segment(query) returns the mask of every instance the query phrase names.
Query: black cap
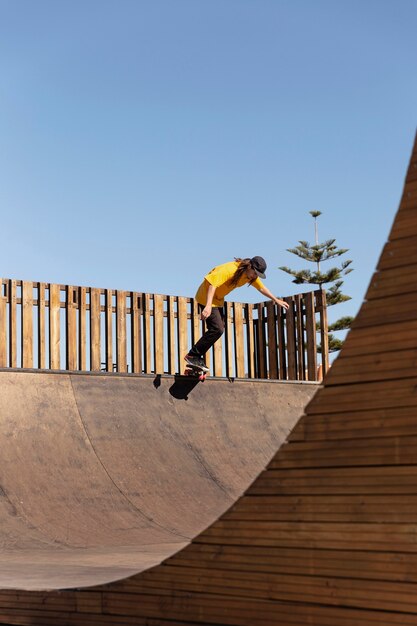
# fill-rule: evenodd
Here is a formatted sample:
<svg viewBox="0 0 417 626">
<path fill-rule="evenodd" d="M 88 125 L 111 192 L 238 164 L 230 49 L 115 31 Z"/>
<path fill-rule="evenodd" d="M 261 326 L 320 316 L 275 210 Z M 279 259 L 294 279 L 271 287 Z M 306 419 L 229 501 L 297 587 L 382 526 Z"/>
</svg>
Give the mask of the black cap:
<svg viewBox="0 0 417 626">
<path fill-rule="evenodd" d="M 256 256 L 250 259 L 250 260 L 252 268 L 256 271 L 258 277 L 265 279 L 266 278 L 265 271 L 267 267 L 267 265 L 264 259 L 265 258 L 259 257 L 261 256 Z"/>
</svg>

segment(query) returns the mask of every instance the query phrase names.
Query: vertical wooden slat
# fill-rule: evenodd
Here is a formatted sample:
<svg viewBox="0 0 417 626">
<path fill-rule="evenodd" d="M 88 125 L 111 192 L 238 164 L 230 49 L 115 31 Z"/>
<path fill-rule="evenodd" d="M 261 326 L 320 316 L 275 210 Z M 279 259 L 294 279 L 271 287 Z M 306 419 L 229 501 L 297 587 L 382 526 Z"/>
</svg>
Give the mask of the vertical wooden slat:
<svg viewBox="0 0 417 626">
<path fill-rule="evenodd" d="M 105 292 L 105 369 L 108 373 L 113 371 L 113 293 L 111 289 L 106 289 Z"/>
<path fill-rule="evenodd" d="M 116 320 L 117 334 L 116 338 L 117 352 L 117 372 L 127 372 L 127 348 L 126 325 L 126 291 L 116 291 Z"/>
<path fill-rule="evenodd" d="M 3 293 L 3 283 L 1 278 L 0 281 L 0 367 L 7 367 L 7 297 Z"/>
<path fill-rule="evenodd" d="M 225 305 L 225 339 L 224 344 L 225 348 L 226 376 L 230 378 L 234 377 L 234 373 L 233 344 L 233 332 L 232 309 L 232 305 L 228 301 Z"/>
<path fill-rule="evenodd" d="M 155 374 L 164 374 L 164 317 L 163 296 L 155 293 L 154 300 L 154 340 L 155 362 Z"/>
<path fill-rule="evenodd" d="M 179 362 L 179 372 L 181 373 L 183 369 L 184 363 L 184 357 L 187 353 L 190 347 L 188 344 L 187 319 L 187 298 L 183 297 L 178 297 L 178 342 L 179 352 L 178 356 Z"/>
<path fill-rule="evenodd" d="M 49 360 L 51 369 L 60 369 L 60 291 L 60 285 L 54 284 L 50 284 L 49 287 Z"/>
<path fill-rule="evenodd" d="M 152 371 L 151 352 L 152 348 L 151 335 L 151 294 L 144 294 L 144 344 L 145 368 L 145 373 L 151 373 Z"/>
<path fill-rule="evenodd" d="M 13 368 L 17 367 L 17 297 L 16 293 L 17 287 L 17 280 L 9 280 L 8 287 L 9 315 L 9 366 Z"/>
<path fill-rule="evenodd" d="M 257 356 L 258 369 L 257 376 L 260 378 L 266 378 L 266 352 L 264 322 L 264 304 L 262 303 L 257 304 L 258 318 L 256 326 L 256 334 Z"/>
<path fill-rule="evenodd" d="M 279 379 L 286 380 L 287 376 L 287 356 L 285 338 L 285 318 L 286 314 L 284 309 L 282 307 L 278 307 L 277 316 L 277 340 L 278 344 L 279 366 Z"/>
<path fill-rule="evenodd" d="M 77 370 L 77 322 L 76 318 L 77 312 L 77 289 L 71 286 L 67 286 L 66 295 L 66 368 L 70 370 Z"/>
<path fill-rule="evenodd" d="M 79 344 L 78 348 L 79 356 L 79 369 L 82 371 L 86 371 L 87 367 L 86 363 L 87 357 L 87 350 L 86 327 L 86 288 L 80 286 L 78 296 L 79 318 Z"/>
<path fill-rule="evenodd" d="M 315 291 L 316 298 L 318 305 L 320 309 L 320 317 L 321 351 L 322 375 L 324 376 L 327 372 L 329 368 L 329 360 L 328 337 L 328 326 L 327 309 L 326 294 L 325 290 Z"/>
<path fill-rule="evenodd" d="M 168 371 L 170 374 L 174 374 L 176 370 L 176 353 L 175 349 L 176 343 L 175 339 L 176 335 L 175 330 L 175 311 L 176 297 L 172 296 L 168 296 L 167 310 L 168 320 Z"/>
<path fill-rule="evenodd" d="M 223 374 L 223 345 L 224 343 L 222 335 L 215 343 L 213 347 L 213 370 L 214 376 L 219 376 L 220 378 Z"/>
<path fill-rule="evenodd" d="M 267 316 L 267 333 L 269 372 L 269 379 L 278 379 L 278 362 L 277 345 L 276 322 L 276 305 L 272 301 L 268 301 L 266 306 Z"/>
<path fill-rule="evenodd" d="M 235 302 L 233 306 L 234 310 L 234 324 L 235 346 L 235 358 L 236 374 L 238 378 L 243 378 L 245 375 L 245 361 L 244 346 L 243 323 L 243 304 Z"/>
<path fill-rule="evenodd" d="M 191 342 L 193 345 L 200 339 L 202 332 L 202 327 L 200 315 L 199 304 L 193 297 L 191 300 L 191 317 L 192 321 L 191 325 L 192 331 L 192 337 Z"/>
<path fill-rule="evenodd" d="M 22 282 L 21 313 L 21 342 L 22 364 L 23 368 L 33 368 L 33 282 L 24 281 Z"/>
<path fill-rule="evenodd" d="M 246 325 L 247 347 L 247 351 L 248 373 L 249 378 L 255 378 L 255 352 L 254 335 L 253 312 L 253 304 L 245 304 L 246 320 Z"/>
<path fill-rule="evenodd" d="M 303 314 L 303 294 L 298 294 L 294 297 L 296 308 L 295 310 L 296 322 L 295 326 L 296 330 L 296 338 L 297 360 L 297 364 L 298 380 L 306 380 L 306 372 L 305 349 Z"/>
<path fill-rule="evenodd" d="M 132 372 L 137 373 L 142 373 L 142 340 L 141 317 L 141 295 L 135 292 L 131 292 L 131 339 L 132 347 L 131 345 L 132 361 Z"/>
<path fill-rule="evenodd" d="M 297 362 L 295 332 L 296 334 L 294 308 L 294 300 L 291 296 L 283 299 L 290 305 L 286 313 L 286 324 L 287 346 L 288 377 L 289 380 L 297 380 Z"/>
<path fill-rule="evenodd" d="M 306 325 L 307 347 L 307 358 L 308 380 L 312 381 L 317 380 L 317 356 L 316 333 L 314 298 L 314 292 L 306 293 L 305 295 Z"/>
<path fill-rule="evenodd" d="M 100 371 L 101 367 L 101 352 L 100 313 L 101 308 L 100 297 L 100 289 L 92 288 L 90 290 L 90 368 L 93 371 Z"/>
<path fill-rule="evenodd" d="M 46 307 L 45 302 L 45 284 L 40 282 L 37 284 L 38 296 L 37 300 L 38 302 L 37 335 L 38 357 L 38 366 L 41 370 L 46 368 L 46 344 L 45 321 L 45 311 Z"/>
</svg>

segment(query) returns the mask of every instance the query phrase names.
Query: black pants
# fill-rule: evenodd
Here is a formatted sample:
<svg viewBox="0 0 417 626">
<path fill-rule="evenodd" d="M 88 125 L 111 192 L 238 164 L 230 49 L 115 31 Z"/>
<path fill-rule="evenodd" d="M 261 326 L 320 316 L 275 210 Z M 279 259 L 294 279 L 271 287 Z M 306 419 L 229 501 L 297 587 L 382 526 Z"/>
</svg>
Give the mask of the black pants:
<svg viewBox="0 0 417 626">
<path fill-rule="evenodd" d="M 223 334 L 225 325 L 224 322 L 224 311 L 223 307 L 213 307 L 211 315 L 206 320 L 206 330 L 203 335 L 191 349 L 188 353 L 192 356 L 204 356 L 205 354 L 221 336 Z M 205 308 L 199 304 L 199 310 L 200 312 Z"/>
</svg>

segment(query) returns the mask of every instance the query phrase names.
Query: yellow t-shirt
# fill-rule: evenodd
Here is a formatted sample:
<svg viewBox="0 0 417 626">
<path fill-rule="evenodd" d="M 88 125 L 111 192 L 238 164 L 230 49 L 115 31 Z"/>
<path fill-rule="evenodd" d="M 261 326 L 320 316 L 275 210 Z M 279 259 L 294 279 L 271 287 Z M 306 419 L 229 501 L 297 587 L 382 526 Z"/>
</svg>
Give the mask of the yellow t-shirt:
<svg viewBox="0 0 417 626">
<path fill-rule="evenodd" d="M 224 305 L 224 297 L 234 289 L 242 286 L 250 282 L 245 272 L 240 278 L 237 284 L 232 286 L 231 281 L 239 265 L 238 261 L 233 261 L 218 266 L 212 269 L 205 277 L 196 294 L 195 298 L 199 304 L 205 306 L 207 302 L 207 295 L 209 284 L 215 286 L 216 289 L 213 300 L 213 306 L 220 307 Z M 263 288 L 263 284 L 259 277 L 251 284 L 259 291 Z"/>
</svg>

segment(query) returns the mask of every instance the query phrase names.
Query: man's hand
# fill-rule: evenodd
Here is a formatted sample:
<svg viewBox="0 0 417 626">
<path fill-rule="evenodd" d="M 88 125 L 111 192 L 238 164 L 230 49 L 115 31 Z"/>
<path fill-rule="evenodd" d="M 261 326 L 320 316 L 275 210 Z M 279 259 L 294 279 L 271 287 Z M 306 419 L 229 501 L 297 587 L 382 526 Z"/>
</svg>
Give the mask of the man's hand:
<svg viewBox="0 0 417 626">
<path fill-rule="evenodd" d="M 286 310 L 289 308 L 289 304 L 283 300 L 279 299 L 277 299 L 276 302 L 277 304 Z"/>
<path fill-rule="evenodd" d="M 201 313 L 201 320 L 205 320 L 210 316 L 212 311 L 212 307 L 210 306 L 206 306 Z"/>
</svg>

